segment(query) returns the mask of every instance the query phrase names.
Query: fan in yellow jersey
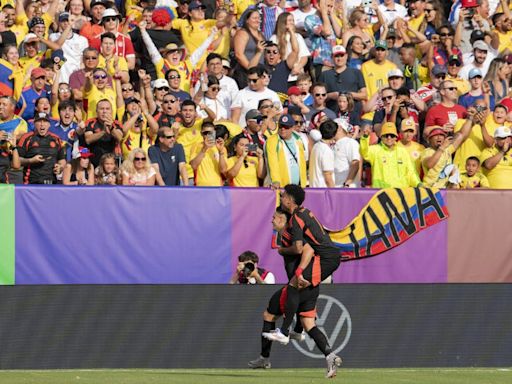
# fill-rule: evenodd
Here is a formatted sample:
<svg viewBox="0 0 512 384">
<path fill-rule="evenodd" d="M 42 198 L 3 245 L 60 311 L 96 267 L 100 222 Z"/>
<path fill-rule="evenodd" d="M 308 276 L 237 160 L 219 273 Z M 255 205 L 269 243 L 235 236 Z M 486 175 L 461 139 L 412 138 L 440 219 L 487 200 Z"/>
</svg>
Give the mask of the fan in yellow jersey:
<svg viewBox="0 0 512 384">
<path fill-rule="evenodd" d="M 182 122 L 173 124 L 173 129 L 176 129 L 177 142 L 183 146 L 187 165 L 187 172 L 189 176 L 194 174 L 190 164 L 192 147 L 196 144 L 199 144 L 203 142 L 201 134 L 201 128 L 203 123 L 203 119 L 197 117 L 196 104 L 190 100 L 185 100 L 181 106 L 181 110 Z"/>
<path fill-rule="evenodd" d="M 263 150 L 256 144 L 251 144 L 255 148 L 250 147 L 249 139 L 243 135 L 238 135 L 233 139 L 232 144 L 235 154 L 227 159 L 227 168 L 226 177 L 230 186 L 239 187 L 259 187 L 259 180 L 263 180 L 266 174 L 263 156 Z"/>
<path fill-rule="evenodd" d="M 397 68 L 396 65 L 387 59 L 387 42 L 380 40 L 375 43 L 375 58 L 362 64 L 361 71 L 365 81 L 368 99 L 369 99 L 377 92 L 388 84 L 388 72 Z M 370 112 L 363 115 L 363 119 L 367 119 L 372 120 L 373 116 L 373 112 Z"/>
<path fill-rule="evenodd" d="M 496 189 L 512 189 L 512 155 L 510 150 L 511 146 L 511 139 L 512 133 L 509 127 L 502 126 L 497 128 L 494 133 L 495 143 L 491 148 L 487 148 L 484 150 L 480 159 L 485 170 L 491 188 Z"/>
<path fill-rule="evenodd" d="M 26 10 L 24 7 L 24 1 L 18 0 L 15 5 L 16 16 L 15 25 L 10 29 L 15 33 L 18 44 L 32 28 L 30 25 L 34 19 L 42 19 L 43 30 L 40 37 L 48 38 L 48 31 L 53 22 L 55 16 L 60 3 L 59 1 L 52 0 L 46 12 L 43 12 L 40 2 L 32 2 L 27 5 Z M 34 31 L 36 33 L 39 37 L 39 33 Z"/>
<path fill-rule="evenodd" d="M 420 156 L 425 148 L 423 145 L 413 140 L 417 137 L 416 132 L 416 124 L 410 116 L 409 118 L 402 120 L 401 127 L 401 138 L 398 144 L 406 149 L 409 154 L 412 161 L 417 174 L 419 177 L 421 174 L 421 165 Z"/>
<path fill-rule="evenodd" d="M 461 174 L 461 182 L 458 187 L 462 189 L 483 188 L 491 188 L 487 177 L 480 172 L 480 161 L 478 157 L 470 156 L 472 157 L 467 158 L 465 165 L 465 170 Z"/>
<path fill-rule="evenodd" d="M 128 64 L 125 58 L 115 54 L 116 44 L 116 36 L 110 32 L 106 32 L 101 35 L 100 54 L 98 58 L 98 67 L 106 69 L 108 75 L 114 78 L 119 78 L 123 84 L 129 82 Z"/>
<path fill-rule="evenodd" d="M 123 101 L 125 107 L 125 111 L 122 116 L 122 123 L 123 137 L 121 141 L 121 147 L 123 159 L 126 159 L 132 150 L 136 148 L 141 148 L 147 153 L 149 147 L 155 144 L 155 142 L 159 126 L 156 120 L 148 112 L 146 107 L 142 107 L 140 101 L 135 97 L 131 97 Z"/>
<path fill-rule="evenodd" d="M 185 49 L 180 49 L 175 43 L 171 43 L 166 46 L 162 56 L 154 44 L 146 30 L 145 22 L 141 22 L 139 26 L 142 38 L 150 56 L 152 61 L 156 68 L 157 78 L 165 78 L 165 74 L 171 69 L 178 71 L 181 79 L 180 89 L 188 93 L 190 89 L 190 83 L 193 71 L 195 70 L 200 60 L 214 39 L 217 30 L 214 28 L 210 35 L 205 38 L 197 49 L 190 51 L 190 55 L 187 59 Z"/>
<path fill-rule="evenodd" d="M 20 98 L 22 90 L 25 84 L 24 79 L 26 73 L 24 68 L 19 61 L 19 54 L 16 46 L 12 45 L 4 48 L 4 51 L 0 60 L 0 94 L 13 97 L 17 100 Z"/>
<path fill-rule="evenodd" d="M 201 130 L 201 134 L 203 138 L 202 143 L 196 143 L 191 151 L 191 159 L 190 164 L 194 172 L 194 181 L 196 186 L 223 186 L 225 182 L 223 178 L 227 170 L 226 155 L 226 149 L 224 145 L 224 139 L 220 138 L 216 138 L 215 126 L 209 122 L 203 122 Z"/>
<path fill-rule="evenodd" d="M 86 80 L 83 91 L 84 98 L 87 102 L 87 120 L 96 117 L 96 105 L 101 100 L 106 99 L 111 102 L 112 110 L 112 118 L 115 119 L 117 106 L 119 104 L 117 101 L 118 96 L 115 89 L 108 87 L 108 75 L 104 68 L 96 68 L 96 69 L 85 74 Z M 113 80 L 114 84 L 117 80 Z"/>
</svg>

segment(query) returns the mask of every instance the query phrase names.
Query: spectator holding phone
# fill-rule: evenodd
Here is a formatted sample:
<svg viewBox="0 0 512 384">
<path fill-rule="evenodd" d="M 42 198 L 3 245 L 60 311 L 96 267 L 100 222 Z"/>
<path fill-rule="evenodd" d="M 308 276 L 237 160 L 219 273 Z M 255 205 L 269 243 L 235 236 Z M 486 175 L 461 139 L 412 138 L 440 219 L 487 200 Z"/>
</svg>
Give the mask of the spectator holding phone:
<svg viewBox="0 0 512 384">
<path fill-rule="evenodd" d="M 259 187 L 259 180 L 265 178 L 265 166 L 263 156 L 263 150 L 255 143 L 250 143 L 248 138 L 242 134 L 235 136 L 231 144 L 233 148 L 234 155 L 227 159 L 227 168 L 226 177 L 230 186 L 239 187 Z"/>
<path fill-rule="evenodd" d="M 190 164 L 194 173 L 194 186 L 224 186 L 224 176 L 227 170 L 226 155 L 226 150 L 223 138 L 217 136 L 214 124 L 210 122 L 203 122 L 201 129 L 201 134 L 204 142 L 195 144 L 191 149 L 190 156 L 191 159 Z"/>
</svg>

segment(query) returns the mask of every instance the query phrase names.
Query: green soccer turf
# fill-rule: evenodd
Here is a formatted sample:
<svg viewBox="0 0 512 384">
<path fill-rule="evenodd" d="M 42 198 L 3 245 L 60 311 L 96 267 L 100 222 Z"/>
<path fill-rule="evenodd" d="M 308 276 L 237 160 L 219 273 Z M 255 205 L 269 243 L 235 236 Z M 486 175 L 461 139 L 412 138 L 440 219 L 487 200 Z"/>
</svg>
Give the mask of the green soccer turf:
<svg viewBox="0 0 512 384">
<path fill-rule="evenodd" d="M 324 370 L 318 369 L 281 369 L 261 370 L 191 369 L 169 370 L 134 370 L 34 370 L 0 371 L 0 383 L 11 384 L 33 383 L 44 384 L 90 384 L 197 384 L 201 383 L 212 384 L 226 384 L 233 383 L 248 384 L 252 383 L 273 384 L 325 383 Z M 437 369 L 340 369 L 337 377 L 329 382 L 334 382 L 354 384 L 454 384 L 507 384 L 512 383 L 512 368 L 507 369 L 501 368 L 492 369 L 482 368 L 441 368 Z"/>
</svg>

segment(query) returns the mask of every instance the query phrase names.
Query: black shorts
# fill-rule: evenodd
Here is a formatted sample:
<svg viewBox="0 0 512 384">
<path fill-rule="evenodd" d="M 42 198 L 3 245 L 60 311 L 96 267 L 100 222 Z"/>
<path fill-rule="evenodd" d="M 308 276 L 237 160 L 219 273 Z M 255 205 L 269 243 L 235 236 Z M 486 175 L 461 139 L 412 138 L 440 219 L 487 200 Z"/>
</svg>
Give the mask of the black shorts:
<svg viewBox="0 0 512 384">
<path fill-rule="evenodd" d="M 322 281 L 333 274 L 336 271 L 340 264 L 341 260 L 339 257 L 322 258 L 316 255 L 312 259 L 308 265 L 304 270 L 302 274 L 305 280 L 308 280 L 313 286 L 317 286 Z"/>
<path fill-rule="evenodd" d="M 316 305 L 319 294 L 319 287 L 318 285 L 314 287 L 310 286 L 300 291 L 299 305 L 298 307 L 297 314 L 303 317 L 309 317 L 316 318 Z M 284 308 L 287 296 L 287 285 L 274 293 L 268 303 L 267 312 L 275 316 L 280 316 L 284 314 Z"/>
</svg>

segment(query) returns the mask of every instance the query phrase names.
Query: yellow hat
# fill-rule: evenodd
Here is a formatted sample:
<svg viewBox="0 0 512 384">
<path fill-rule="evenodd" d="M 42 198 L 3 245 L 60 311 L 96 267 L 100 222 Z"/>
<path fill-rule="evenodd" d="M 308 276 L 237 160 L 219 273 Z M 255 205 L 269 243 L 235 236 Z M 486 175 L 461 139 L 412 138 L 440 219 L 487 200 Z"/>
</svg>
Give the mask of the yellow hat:
<svg viewBox="0 0 512 384">
<path fill-rule="evenodd" d="M 412 130 L 416 131 L 416 126 L 414 121 L 412 118 L 408 118 L 401 121 L 401 131 L 404 132 L 408 130 Z"/>
<path fill-rule="evenodd" d="M 383 124 L 381 128 L 381 136 L 385 135 L 386 134 L 392 134 L 398 137 L 397 129 L 395 124 L 391 122 L 387 122 Z"/>
</svg>

